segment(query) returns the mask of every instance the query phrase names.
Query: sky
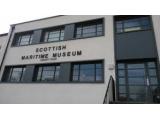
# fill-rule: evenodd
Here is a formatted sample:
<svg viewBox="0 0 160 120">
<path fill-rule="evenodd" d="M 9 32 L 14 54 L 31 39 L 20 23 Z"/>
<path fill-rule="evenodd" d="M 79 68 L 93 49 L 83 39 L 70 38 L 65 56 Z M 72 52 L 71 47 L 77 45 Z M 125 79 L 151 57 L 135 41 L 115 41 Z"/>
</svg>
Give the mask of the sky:
<svg viewBox="0 0 160 120">
<path fill-rule="evenodd" d="M 106 15 L 125 14 L 154 14 L 159 14 L 160 12 L 158 0 L 157 1 L 157 2 L 141 0 L 136 0 L 132 1 L 128 0 L 119 0 L 121 1 L 115 0 L 108 0 L 110 1 L 104 0 L 0 0 L 0 34 L 8 32 L 11 24 L 13 24 L 42 18 L 47 17 L 58 15 L 69 15 L 67 14 L 75 15 L 79 14 L 86 15 L 98 15 L 96 14 Z M 154 6 L 152 5 L 154 2 Z"/>
<path fill-rule="evenodd" d="M 2 1 L 0 0 L 0 34 L 9 32 L 10 25 L 13 24 L 27 21 L 32 20 L 33 20 L 46 17 L 58 15 L 56 14 L 60 12 L 58 12 L 55 10 L 54 9 L 53 4 L 49 4 L 50 3 L 49 1 L 51 0 L 38 1 L 39 0 L 34 1 L 36 0 L 4 0 Z M 49 2 L 48 5 L 47 3 L 46 5 L 47 1 Z M 53 1 L 51 2 L 53 3 Z"/>
</svg>

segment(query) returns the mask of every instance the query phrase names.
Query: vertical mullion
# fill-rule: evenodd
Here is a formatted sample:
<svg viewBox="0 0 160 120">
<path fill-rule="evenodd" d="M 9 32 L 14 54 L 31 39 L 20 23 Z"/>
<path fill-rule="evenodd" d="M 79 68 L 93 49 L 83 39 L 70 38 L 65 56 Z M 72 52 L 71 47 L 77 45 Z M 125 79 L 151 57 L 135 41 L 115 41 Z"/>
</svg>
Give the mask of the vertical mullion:
<svg viewBox="0 0 160 120">
<path fill-rule="evenodd" d="M 21 73 L 20 77 L 19 82 L 22 82 L 22 79 L 24 67 L 22 67 Z"/>
<path fill-rule="evenodd" d="M 125 76 L 126 86 L 125 84 L 126 88 L 126 91 L 127 101 L 129 101 L 130 93 L 129 88 L 128 75 L 128 67 L 127 69 L 128 64 L 126 63 L 124 63 L 125 67 L 124 69 L 125 71 Z"/>
<path fill-rule="evenodd" d="M 80 66 L 82 65 L 78 64 L 78 80 L 80 83 L 80 71 L 81 67 Z"/>
<path fill-rule="evenodd" d="M 42 80 L 43 68 L 45 66 L 42 66 L 42 68 L 40 78 L 40 82 L 42 82 Z"/>
<path fill-rule="evenodd" d="M 53 79 L 55 82 L 55 75 L 57 68 L 58 67 L 54 66 L 54 70 Z"/>
<path fill-rule="evenodd" d="M 9 77 L 7 81 L 8 83 L 10 81 L 11 83 L 11 78 L 13 70 L 13 66 L 11 69 L 11 71 Z"/>
<path fill-rule="evenodd" d="M 98 34 L 98 30 L 97 32 L 98 27 L 98 23 L 95 24 L 96 28 L 95 26 L 96 32 L 96 37 Z"/>
<path fill-rule="evenodd" d="M 96 72 L 97 68 L 96 67 L 96 63 L 94 63 L 94 72 L 95 76 L 94 74 L 95 80 L 94 80 L 96 83 Z"/>
<path fill-rule="evenodd" d="M 22 37 L 22 34 L 19 38 L 18 42 L 18 46 L 20 46 L 21 41 Z"/>
<path fill-rule="evenodd" d="M 59 34 L 59 41 L 61 41 L 61 33 L 62 29 L 60 27 Z"/>
<path fill-rule="evenodd" d="M 48 42 L 50 33 L 50 31 L 47 31 L 48 33 L 46 42 Z"/>
</svg>

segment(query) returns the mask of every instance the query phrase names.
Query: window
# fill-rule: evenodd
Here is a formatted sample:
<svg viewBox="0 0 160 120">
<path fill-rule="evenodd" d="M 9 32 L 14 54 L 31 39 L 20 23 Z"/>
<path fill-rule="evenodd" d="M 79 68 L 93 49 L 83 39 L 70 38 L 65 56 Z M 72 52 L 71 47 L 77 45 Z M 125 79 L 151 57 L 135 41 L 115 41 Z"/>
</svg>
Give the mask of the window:
<svg viewBox="0 0 160 120">
<path fill-rule="evenodd" d="M 58 29 L 53 29 L 47 30 L 44 32 L 43 41 L 46 42 L 60 41 L 63 41 L 64 39 L 64 28 L 56 28 Z"/>
<path fill-rule="evenodd" d="M 138 61 L 140 62 L 134 61 L 119 62 L 117 66 L 117 80 L 118 90 L 119 100 L 121 101 L 138 102 L 143 102 L 149 98 L 146 97 L 153 97 L 149 95 L 151 95 L 151 92 L 154 93 L 154 88 L 158 87 L 159 83 L 159 79 L 158 81 L 157 76 L 158 78 L 157 73 L 156 63 L 157 62 L 145 60 L 147 61 Z"/>
<path fill-rule="evenodd" d="M 22 82 L 23 76 L 25 71 L 25 67 L 7 67 L 5 70 L 4 75 L 2 81 L 5 82 Z"/>
<path fill-rule="evenodd" d="M 116 20 L 116 33 L 130 32 L 133 31 L 146 30 L 151 29 L 151 22 L 149 17 L 147 16 L 143 17 L 141 17 L 135 18 L 137 17 L 124 19 L 118 20 Z"/>
<path fill-rule="evenodd" d="M 40 66 L 37 66 L 36 69 L 36 77 L 35 82 L 53 82 L 58 80 L 59 79 L 60 67 L 59 65 L 44 65 Z"/>
<path fill-rule="evenodd" d="M 101 19 L 99 20 L 92 21 L 80 23 L 79 22 L 76 26 L 75 37 L 78 38 L 93 37 L 98 36 L 102 36 L 103 34 L 103 20 Z"/>
<path fill-rule="evenodd" d="M 92 62 L 88 63 L 73 63 L 72 66 L 72 81 L 75 82 L 103 82 L 103 67 L 102 62 Z"/>
<path fill-rule="evenodd" d="M 22 46 L 32 44 L 33 34 L 34 33 L 26 33 L 22 34 L 17 34 L 14 41 L 13 46 Z"/>
</svg>

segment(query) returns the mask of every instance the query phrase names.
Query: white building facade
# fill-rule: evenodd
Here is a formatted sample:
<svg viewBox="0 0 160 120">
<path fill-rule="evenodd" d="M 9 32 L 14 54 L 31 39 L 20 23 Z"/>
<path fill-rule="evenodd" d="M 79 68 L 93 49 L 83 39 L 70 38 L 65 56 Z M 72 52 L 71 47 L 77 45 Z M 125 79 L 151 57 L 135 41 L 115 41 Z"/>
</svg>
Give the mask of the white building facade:
<svg viewBox="0 0 160 120">
<path fill-rule="evenodd" d="M 10 33 L 0 37 L 0 43 L 4 50 L 0 53 L 1 57 L 1 62 L 0 77 L 1 81 L 0 88 L 0 103 L 53 103 L 58 104 L 64 103 L 68 104 L 75 103 L 79 104 L 86 103 L 94 104 L 111 103 L 155 103 L 158 101 L 157 94 L 159 83 L 160 42 L 159 25 L 160 16 L 115 16 L 101 15 L 87 16 L 83 15 L 73 16 L 58 16 L 11 25 Z"/>
</svg>

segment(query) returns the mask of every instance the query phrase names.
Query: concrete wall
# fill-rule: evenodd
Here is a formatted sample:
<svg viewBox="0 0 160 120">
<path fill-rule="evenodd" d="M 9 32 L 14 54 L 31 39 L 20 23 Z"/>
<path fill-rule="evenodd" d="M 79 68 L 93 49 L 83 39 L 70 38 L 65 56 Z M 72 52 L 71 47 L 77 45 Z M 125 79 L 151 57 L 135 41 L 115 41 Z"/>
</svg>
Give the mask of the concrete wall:
<svg viewBox="0 0 160 120">
<path fill-rule="evenodd" d="M 153 16 L 152 17 L 152 18 L 154 29 L 156 41 L 157 48 L 158 52 L 159 60 L 160 60 L 160 16 L 159 15 L 155 15 Z M 159 61 L 159 62 L 160 62 L 160 61 Z"/>
<path fill-rule="evenodd" d="M 0 66 L 4 55 L 7 44 L 8 40 L 8 34 L 0 36 Z"/>
<path fill-rule="evenodd" d="M 96 60 L 100 60 L 98 59 L 104 60 L 104 73 L 105 83 L 94 83 L 90 84 L 88 83 L 84 84 L 80 84 L 76 83 L 76 84 L 71 83 L 63 84 L 56 84 L 52 83 L 48 84 L 39 83 L 39 84 L 32 83 L 24 84 L 20 83 L 16 84 L 6 83 L 0 83 L 0 103 L 103 103 L 104 98 L 108 83 L 110 75 L 115 76 L 115 70 L 108 70 L 113 65 L 115 65 L 114 52 L 114 46 L 113 23 L 113 16 L 62 16 L 60 17 L 52 18 L 21 24 L 16 25 L 12 35 L 8 50 L 2 67 L 2 71 L 3 71 L 5 66 L 14 65 L 19 65 L 23 64 L 27 65 L 31 64 L 48 63 L 59 63 L 64 62 L 81 61 Z M 98 18 L 104 18 L 105 24 L 105 35 L 100 37 L 96 37 L 69 41 L 49 43 L 17 47 L 10 47 L 13 39 L 14 33 L 25 31 L 32 30 L 54 26 L 72 23 L 84 21 L 89 20 L 96 19 Z M 29 60 L 21 60 L 21 56 L 24 55 L 35 54 L 35 50 L 36 48 L 52 46 L 56 46 L 60 45 L 66 45 L 67 47 L 66 51 L 82 50 L 82 56 L 76 56 L 61 58 L 55 60 L 41 61 L 39 59 Z M 0 76 L 1 78 L 3 73 L 1 71 Z M 53 54 L 49 52 L 49 55 Z"/>
</svg>

